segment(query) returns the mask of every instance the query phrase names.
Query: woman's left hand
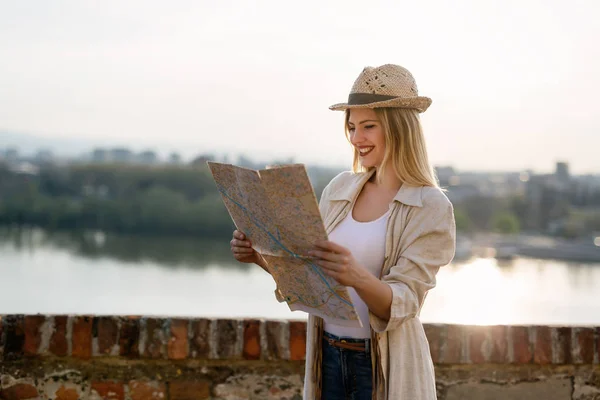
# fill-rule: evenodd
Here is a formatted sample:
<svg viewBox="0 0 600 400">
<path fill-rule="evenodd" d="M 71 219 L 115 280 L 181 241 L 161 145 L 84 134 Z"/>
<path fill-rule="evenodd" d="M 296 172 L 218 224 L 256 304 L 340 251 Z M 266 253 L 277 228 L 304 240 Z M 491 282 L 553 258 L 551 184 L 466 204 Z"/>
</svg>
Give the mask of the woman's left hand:
<svg viewBox="0 0 600 400">
<path fill-rule="evenodd" d="M 334 278 L 336 281 L 345 286 L 355 287 L 358 283 L 362 281 L 366 270 L 358 265 L 350 250 L 331 241 L 320 241 L 315 243 L 316 249 L 308 252 L 309 256 L 314 257 L 315 263 L 321 267 L 326 274 Z"/>
</svg>

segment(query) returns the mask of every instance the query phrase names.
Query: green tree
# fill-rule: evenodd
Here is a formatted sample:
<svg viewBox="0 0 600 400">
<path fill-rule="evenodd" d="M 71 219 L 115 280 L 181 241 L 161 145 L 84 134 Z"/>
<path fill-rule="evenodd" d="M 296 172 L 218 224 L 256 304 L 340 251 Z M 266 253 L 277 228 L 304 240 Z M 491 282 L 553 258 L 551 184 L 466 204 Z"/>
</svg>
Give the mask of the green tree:
<svg viewBox="0 0 600 400">
<path fill-rule="evenodd" d="M 473 225 L 468 214 L 461 208 L 455 208 L 454 214 L 455 216 L 456 227 L 457 231 L 462 232 L 471 232 L 473 229 Z"/>
<path fill-rule="evenodd" d="M 505 211 L 495 214 L 492 219 L 493 230 L 500 233 L 507 234 L 514 234 L 520 232 L 520 225 L 519 220 L 516 215 L 510 212 Z"/>
</svg>

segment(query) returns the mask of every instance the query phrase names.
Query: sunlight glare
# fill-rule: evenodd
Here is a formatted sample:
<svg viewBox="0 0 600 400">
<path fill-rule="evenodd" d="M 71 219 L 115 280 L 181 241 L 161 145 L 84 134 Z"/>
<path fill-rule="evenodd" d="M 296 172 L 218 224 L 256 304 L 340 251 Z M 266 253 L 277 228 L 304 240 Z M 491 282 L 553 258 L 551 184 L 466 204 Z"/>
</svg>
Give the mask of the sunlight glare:
<svg viewBox="0 0 600 400">
<path fill-rule="evenodd" d="M 428 319 L 434 314 L 435 320 L 452 321 L 452 323 L 482 325 L 511 323 L 518 307 L 519 293 L 525 290 L 524 283 L 512 278 L 510 272 L 501 269 L 494 258 L 489 259 L 477 259 L 470 263 L 457 266 L 449 266 L 455 271 L 441 269 L 438 275 L 438 285 L 428 299 L 424 308 L 423 318 Z"/>
</svg>

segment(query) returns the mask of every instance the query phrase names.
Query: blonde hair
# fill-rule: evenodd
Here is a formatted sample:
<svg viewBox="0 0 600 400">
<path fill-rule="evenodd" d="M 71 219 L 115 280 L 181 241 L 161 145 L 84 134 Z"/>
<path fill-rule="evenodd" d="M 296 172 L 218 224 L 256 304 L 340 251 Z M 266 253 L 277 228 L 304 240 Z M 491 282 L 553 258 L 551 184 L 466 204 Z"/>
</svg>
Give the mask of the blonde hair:
<svg viewBox="0 0 600 400">
<path fill-rule="evenodd" d="M 385 170 L 390 162 L 393 167 L 394 172 L 401 182 L 414 186 L 427 186 L 440 187 L 428 158 L 426 145 L 418 112 L 412 109 L 396 108 L 373 108 L 382 125 L 385 137 L 385 155 L 377 173 L 377 180 L 381 182 Z M 365 168 L 361 165 L 358 151 L 354 147 L 353 166 L 353 172 L 363 172 L 371 170 L 376 167 Z M 350 140 L 349 125 L 350 109 L 346 109 L 345 114 L 345 130 L 347 139 Z"/>
</svg>

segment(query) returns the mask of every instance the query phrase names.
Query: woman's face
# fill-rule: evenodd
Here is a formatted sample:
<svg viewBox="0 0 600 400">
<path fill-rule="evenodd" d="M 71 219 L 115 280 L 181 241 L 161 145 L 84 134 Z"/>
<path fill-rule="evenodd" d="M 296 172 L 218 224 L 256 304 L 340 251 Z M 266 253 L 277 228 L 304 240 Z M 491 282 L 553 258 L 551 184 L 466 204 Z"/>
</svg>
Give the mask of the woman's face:
<svg viewBox="0 0 600 400">
<path fill-rule="evenodd" d="M 383 160 L 385 153 L 385 138 L 383 128 L 374 110 L 365 108 L 360 108 L 356 109 L 351 109 L 348 121 L 349 140 L 359 154 L 361 165 L 367 168 L 380 166 Z"/>
</svg>

